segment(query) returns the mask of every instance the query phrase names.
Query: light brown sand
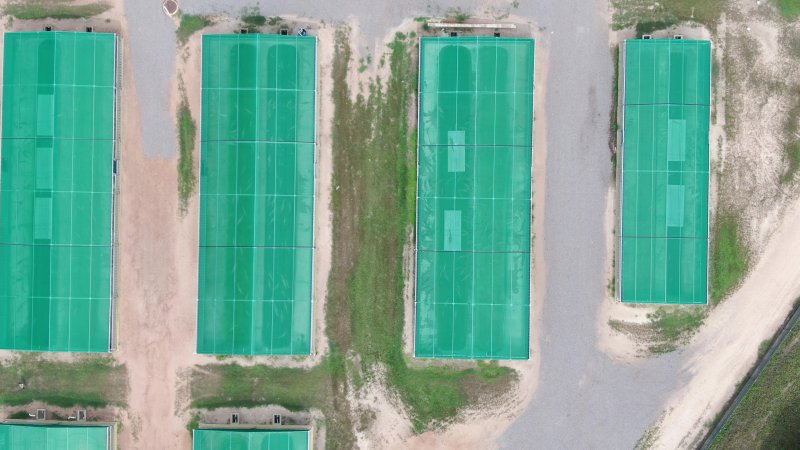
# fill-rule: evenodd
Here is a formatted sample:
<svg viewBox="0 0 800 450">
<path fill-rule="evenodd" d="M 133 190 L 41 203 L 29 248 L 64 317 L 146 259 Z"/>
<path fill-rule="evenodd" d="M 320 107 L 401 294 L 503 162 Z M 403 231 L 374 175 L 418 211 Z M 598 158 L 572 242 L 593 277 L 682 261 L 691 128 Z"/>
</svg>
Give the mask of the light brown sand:
<svg viewBox="0 0 800 450">
<path fill-rule="evenodd" d="M 797 263 L 797 257 L 800 253 L 800 200 L 795 200 L 774 236 L 764 250 L 763 256 L 742 288 L 715 309 L 689 349 L 694 352 L 684 369 L 693 376 L 688 383 L 672 396 L 665 409 L 667 413 L 663 419 L 657 448 L 687 448 L 692 445 L 699 434 L 705 431 L 707 425 L 733 394 L 736 384 L 740 382 L 755 362 L 761 342 L 771 337 L 787 316 L 795 299 L 800 295 L 800 267 Z"/>
</svg>

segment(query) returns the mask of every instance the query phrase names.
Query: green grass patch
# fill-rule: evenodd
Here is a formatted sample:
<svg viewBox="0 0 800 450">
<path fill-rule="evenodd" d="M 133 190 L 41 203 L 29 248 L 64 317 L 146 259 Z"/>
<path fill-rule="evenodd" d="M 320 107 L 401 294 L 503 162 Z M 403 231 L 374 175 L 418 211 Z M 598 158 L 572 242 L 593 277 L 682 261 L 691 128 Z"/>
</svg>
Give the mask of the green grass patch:
<svg viewBox="0 0 800 450">
<path fill-rule="evenodd" d="M 125 406 L 127 392 L 127 373 L 125 367 L 117 364 L 111 357 L 80 357 L 78 361 L 72 363 L 48 361 L 41 358 L 36 354 L 25 353 L 15 357 L 0 366 L 0 404 L 11 406 L 25 405 L 34 402 L 42 402 L 49 405 L 66 408 L 76 406 L 90 407 Z M 21 383 L 25 384 L 24 390 L 17 387 Z"/>
<path fill-rule="evenodd" d="M 213 22 L 210 17 L 199 15 L 180 14 L 180 21 L 179 26 L 176 31 L 176 37 L 179 43 L 185 44 L 192 35 L 204 28 L 211 25 Z"/>
<path fill-rule="evenodd" d="M 788 183 L 793 181 L 797 172 L 800 167 L 800 90 L 795 90 L 789 97 L 793 100 L 784 122 L 783 131 L 785 144 L 784 145 L 786 164 L 785 172 L 781 175 L 780 179 L 781 183 Z"/>
<path fill-rule="evenodd" d="M 185 92 L 182 92 L 182 99 L 178 109 L 177 117 L 179 149 L 178 170 L 178 192 L 181 210 L 185 212 L 188 204 L 188 200 L 195 191 L 196 187 L 197 179 L 194 167 L 194 156 L 196 132 L 196 124 L 191 114 L 186 97 Z"/>
<path fill-rule="evenodd" d="M 196 408 L 211 409 L 226 407 L 255 407 L 270 404 L 279 404 L 292 411 L 302 411 L 310 408 L 323 406 L 319 399 L 324 399 L 325 395 L 327 373 L 324 365 L 312 370 L 288 368 L 276 368 L 258 365 L 245 367 L 235 364 L 230 364 L 201 366 L 193 375 L 191 386 L 192 398 L 192 406 Z"/>
<path fill-rule="evenodd" d="M 796 141 L 785 145 L 785 152 L 787 163 L 786 171 L 782 174 L 780 179 L 782 183 L 788 183 L 794 180 L 796 174 L 800 168 L 800 139 Z"/>
<path fill-rule="evenodd" d="M 350 420 L 345 388 L 347 373 L 346 362 L 336 347 L 332 347 L 329 356 L 320 364 L 311 369 L 266 367 L 262 365 L 250 366 L 242 366 L 234 363 L 228 364 L 213 364 L 197 367 L 193 372 L 191 378 L 191 407 L 201 409 L 212 409 L 224 407 L 255 407 L 278 404 L 292 411 L 306 411 L 313 408 L 322 409 L 326 422 L 326 448 L 339 449 L 353 448 L 355 441 Z M 191 421 L 186 428 L 193 426 Z"/>
<path fill-rule="evenodd" d="M 712 445 L 714 449 L 743 448 L 800 448 L 800 427 L 797 422 L 800 415 L 800 384 L 797 377 L 800 372 L 800 328 L 796 324 L 790 334 L 775 354 L 770 362 L 736 409 L 730 419 L 724 426 Z"/>
<path fill-rule="evenodd" d="M 703 324 L 707 313 L 707 308 L 696 306 L 665 306 L 659 308 L 654 312 L 647 315 L 649 321 L 645 323 L 631 322 L 612 319 L 608 323 L 613 330 L 626 334 L 643 344 L 642 353 L 646 355 L 656 355 L 668 353 L 676 350 L 687 342 Z"/>
<path fill-rule="evenodd" d="M 717 304 L 731 293 L 741 283 L 749 268 L 749 253 L 740 231 L 739 218 L 730 212 L 720 212 L 712 229 L 710 268 L 710 296 L 713 304 Z"/>
<path fill-rule="evenodd" d="M 71 4 L 71 0 L 28 0 L 23 2 L 16 2 L 7 4 L 4 9 L 4 14 L 23 20 L 57 19 L 75 19 L 92 17 L 100 14 L 111 8 L 111 5 L 102 2 L 79 5 L 75 5 Z"/>
<path fill-rule="evenodd" d="M 726 4 L 726 0 L 706 0 L 702 1 L 690 0 L 665 0 L 655 3 L 648 0 L 611 0 L 613 10 L 612 19 L 612 30 L 618 30 L 635 27 L 638 34 L 648 34 L 654 31 L 666 28 L 685 21 L 702 24 L 714 30 L 719 22 L 720 16 Z"/>
<path fill-rule="evenodd" d="M 620 49 L 619 45 L 615 45 L 612 50 L 613 77 L 612 80 L 612 95 L 610 119 L 609 132 L 609 146 L 612 153 L 614 164 L 616 160 L 617 135 L 619 128 L 619 107 L 621 100 L 619 96 L 620 64 Z M 614 172 L 614 176 L 616 176 L 616 169 Z"/>
<path fill-rule="evenodd" d="M 336 117 L 333 135 L 334 185 L 341 187 L 334 195 L 334 254 L 352 251 L 353 265 L 342 264 L 331 278 L 329 304 L 347 316 L 348 320 L 335 319 L 340 324 L 331 335 L 339 342 L 345 343 L 360 356 L 363 371 L 369 375 L 378 364 L 386 368 L 388 380 L 407 406 L 416 432 L 453 419 L 457 413 L 497 383 L 507 383 L 514 379 L 509 369 L 493 365 L 464 369 L 446 367 L 412 368 L 407 365 L 402 347 L 403 309 L 403 250 L 408 241 L 407 231 L 415 222 L 416 177 L 416 130 L 409 123 L 408 111 L 416 88 L 417 73 L 411 57 L 413 45 L 405 35 L 398 33 L 390 48 L 389 66 L 390 75 L 386 83 L 375 81 L 369 86 L 369 96 L 358 95 L 353 102 L 346 83 L 350 51 L 346 41 L 338 40 L 334 68 L 334 100 Z"/>
<path fill-rule="evenodd" d="M 263 26 L 267 23 L 267 19 L 265 16 L 258 14 L 254 15 L 248 15 L 241 17 L 242 21 L 246 26 L 251 27 L 259 27 Z"/>
<path fill-rule="evenodd" d="M 704 307 L 679 307 L 671 311 L 663 307 L 658 309 L 655 313 L 648 315 L 657 333 L 666 341 L 672 343 L 680 341 L 692 335 L 703 323 L 706 312 Z"/>
<path fill-rule="evenodd" d="M 790 21 L 794 21 L 800 17 L 800 0 L 775 0 L 776 5 L 781 15 L 786 19 Z"/>
<path fill-rule="evenodd" d="M 195 429 L 199 428 L 200 422 L 200 415 L 197 413 L 193 413 L 187 425 L 187 431 L 191 434 Z"/>
<path fill-rule="evenodd" d="M 8 419 L 17 420 L 30 420 L 29 412 L 25 411 L 17 411 L 9 415 L 8 414 Z"/>
<path fill-rule="evenodd" d="M 668 20 L 648 21 L 644 22 L 640 22 L 635 25 L 635 32 L 638 39 L 644 35 L 669 28 L 677 24 L 677 20 L 667 19 Z"/>
</svg>

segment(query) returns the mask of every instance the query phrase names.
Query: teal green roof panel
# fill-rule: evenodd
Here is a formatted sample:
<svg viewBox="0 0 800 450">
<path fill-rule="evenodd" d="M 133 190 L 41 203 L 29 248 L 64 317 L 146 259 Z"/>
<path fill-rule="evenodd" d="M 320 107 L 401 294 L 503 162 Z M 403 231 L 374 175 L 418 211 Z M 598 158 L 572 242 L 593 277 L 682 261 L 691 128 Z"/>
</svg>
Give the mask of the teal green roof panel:
<svg viewBox="0 0 800 450">
<path fill-rule="evenodd" d="M 5 32 L 3 80 L 2 153 L 0 183 L 0 348 L 13 350 L 91 352 L 109 352 L 111 330 L 113 218 L 114 186 L 113 164 L 115 149 L 116 35 L 103 33 L 44 32 Z"/>
<path fill-rule="evenodd" d="M 246 34 L 244 35 L 203 35 L 200 206 L 200 236 L 197 349 L 199 353 L 259 355 L 309 355 L 311 350 L 311 336 L 315 152 L 316 38 L 310 37 Z"/>
<path fill-rule="evenodd" d="M 711 45 L 709 41 L 673 40 L 630 40 L 625 42 L 624 61 L 624 115 L 621 178 L 621 264 L 619 276 L 621 301 L 629 303 L 706 304 L 708 295 L 709 189 L 709 137 L 711 77 Z"/>
<path fill-rule="evenodd" d="M 55 426 L 8 424 L 0 424 L 0 449 L 11 450 L 109 450 L 109 426 Z"/>
<path fill-rule="evenodd" d="M 310 450 L 310 433 L 306 430 L 236 430 L 214 429 L 196 429 L 193 433 L 193 450 Z"/>
<path fill-rule="evenodd" d="M 417 210 L 418 214 L 415 355 L 419 357 L 471 359 L 527 359 L 529 355 L 530 308 L 531 187 L 533 100 L 534 40 L 528 39 L 483 37 L 422 38 L 420 48 L 419 139 Z"/>
</svg>

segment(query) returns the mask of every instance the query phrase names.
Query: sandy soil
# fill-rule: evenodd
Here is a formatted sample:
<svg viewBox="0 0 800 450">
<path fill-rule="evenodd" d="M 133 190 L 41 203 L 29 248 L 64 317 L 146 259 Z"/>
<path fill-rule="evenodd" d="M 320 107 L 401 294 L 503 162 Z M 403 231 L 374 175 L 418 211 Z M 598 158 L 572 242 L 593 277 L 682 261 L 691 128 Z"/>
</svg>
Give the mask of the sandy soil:
<svg viewBox="0 0 800 450">
<path fill-rule="evenodd" d="M 737 383 L 741 381 L 755 362 L 759 345 L 766 339 L 770 338 L 787 316 L 795 299 L 800 295 L 800 267 L 797 263 L 797 257 L 800 253 L 800 200 L 795 200 L 774 236 L 765 249 L 762 258 L 740 290 L 716 308 L 690 347 L 693 354 L 683 369 L 692 374 L 692 378 L 688 384 L 672 396 L 665 409 L 668 413 L 664 416 L 656 448 L 689 448 L 731 396 Z"/>
<path fill-rule="evenodd" d="M 737 95 L 730 100 L 736 117 L 734 137 L 730 140 L 720 133 L 723 143 L 719 164 L 728 174 L 719 188 L 719 195 L 744 213 L 745 231 L 754 252 L 755 265 L 740 289 L 715 309 L 688 349 L 692 352 L 683 369 L 692 375 L 690 382 L 673 394 L 664 409 L 655 443 L 655 448 L 691 448 L 702 437 L 715 416 L 734 393 L 736 384 L 741 381 L 755 362 L 760 342 L 771 337 L 789 313 L 792 303 L 800 293 L 800 266 L 796 263 L 800 250 L 800 200 L 796 199 L 797 187 L 777 182 L 784 167 L 781 130 L 787 107 L 788 86 L 800 84 L 798 77 L 785 77 L 786 73 L 798 73 L 798 63 L 787 58 L 780 45 L 780 28 L 770 11 L 749 2 L 739 2 L 740 13 L 723 20 L 719 33 L 726 37 L 722 50 L 731 53 L 739 70 L 747 75 L 737 81 Z M 728 87 L 723 84 L 717 88 L 718 105 L 724 110 L 717 116 L 724 121 L 725 103 L 721 101 Z M 780 81 L 783 87 L 775 87 L 774 81 Z"/>
<path fill-rule="evenodd" d="M 193 365 L 219 362 L 212 356 L 195 354 L 196 328 L 196 277 L 199 204 L 197 194 L 191 198 L 185 215 L 181 214 L 176 196 L 176 160 L 148 159 L 141 150 L 138 118 L 128 117 L 123 143 L 127 153 L 122 164 L 120 207 L 120 361 L 127 364 L 131 381 L 130 403 L 120 440 L 122 449 L 189 448 L 190 437 L 185 428 L 189 420 L 189 379 Z M 315 236 L 315 292 L 313 357 L 250 358 L 236 357 L 225 358 L 225 362 L 234 362 L 244 365 L 264 364 L 297 367 L 311 367 L 327 353 L 327 340 L 324 334 L 324 301 L 330 261 L 330 198 L 331 158 L 329 137 L 332 112 L 330 97 L 329 75 L 332 47 L 321 43 L 319 47 L 321 96 L 319 104 L 320 128 L 317 161 L 317 188 Z M 174 117 L 180 100 L 180 82 L 184 88 L 193 117 L 200 122 L 200 34 L 196 34 L 180 51 L 169 105 Z M 125 91 L 123 103 L 130 110 L 135 109 L 136 96 L 133 88 Z M 223 21 L 208 31 L 225 32 L 236 25 L 231 21 Z M 196 169 L 199 162 L 199 147 L 195 156 Z M 330 34 L 333 30 L 321 29 L 319 33 Z M 324 42 L 333 42 L 326 34 Z"/>
<path fill-rule="evenodd" d="M 656 427 L 654 448 L 689 448 L 695 445 L 755 361 L 759 344 L 771 336 L 787 315 L 792 303 L 800 291 L 800 270 L 795 262 L 800 246 L 800 202 L 793 200 L 797 188 L 778 183 L 784 162 L 780 130 L 787 106 L 786 85 L 777 88 L 774 83 L 777 79 L 790 85 L 799 81 L 779 77 L 797 65 L 787 58 L 779 46 L 779 26 L 765 14 L 750 10 L 757 5 L 740 2 L 739 6 L 747 19 L 735 14 L 731 20 L 724 19 L 716 33 L 723 39 L 715 42 L 715 58 L 720 62 L 726 52 L 730 52 L 737 72 L 747 74 L 736 81 L 737 96 L 725 99 L 729 89 L 723 76 L 715 80 L 716 116 L 711 129 L 712 172 L 725 170 L 726 176 L 719 186 L 717 176 L 711 179 L 711 205 L 721 199 L 726 207 L 733 207 L 745 216 L 744 232 L 753 250 L 754 268 L 740 289 L 713 311 L 687 349 L 689 356 L 682 369 L 691 375 L 689 383 L 672 394 Z M 606 300 L 598 325 L 601 346 L 612 356 L 633 361 L 636 343 L 627 337 L 611 330 L 607 323 L 609 318 L 636 323 L 646 322 L 647 308 L 632 308 Z M 725 132 L 726 106 L 732 106 L 735 123 L 732 139 Z M 667 32 L 692 36 L 699 31 L 699 38 L 709 38 L 708 31 L 685 27 Z M 721 63 L 723 72 L 729 68 Z"/>
<path fill-rule="evenodd" d="M 176 373 L 190 363 L 195 349 L 196 270 L 189 262 L 197 258 L 197 197 L 192 198 L 186 216 L 180 217 L 177 195 L 176 160 L 150 159 L 145 156 L 141 141 L 141 117 L 138 112 L 138 100 L 130 66 L 126 66 L 122 103 L 125 126 L 122 133 L 122 145 L 119 204 L 119 298 L 118 302 L 119 346 L 118 359 L 127 366 L 130 379 L 129 407 L 125 415 L 119 442 L 122 449 L 186 448 L 190 447 L 190 436 L 185 427 L 187 422 L 177 410 Z M 126 45 L 126 54 L 131 53 Z"/>
<path fill-rule="evenodd" d="M 116 358 L 128 368 L 130 388 L 128 407 L 121 419 L 120 449 L 190 448 L 190 435 L 186 431 L 186 380 L 179 377 L 192 362 L 195 350 L 197 229 L 197 196 L 191 198 L 185 216 L 181 215 L 177 195 L 177 168 L 175 159 L 152 159 L 146 156 L 142 143 L 141 116 L 131 64 L 125 66 L 121 103 L 123 108 L 122 151 L 120 156 L 118 237 L 119 245 L 118 308 L 119 350 Z M 190 103 L 199 104 L 199 96 L 190 96 Z M 130 44 L 126 42 L 125 56 L 130 55 Z M 187 92 L 197 87 L 187 83 Z M 174 122 L 164 125 L 174 129 Z"/>
<path fill-rule="evenodd" d="M 757 257 L 780 222 L 787 207 L 798 192 L 798 183 L 788 184 L 779 182 L 786 165 L 783 147 L 785 140 L 782 130 L 791 99 L 795 98 L 800 82 L 800 77 L 790 75 L 800 73 L 800 60 L 788 58 L 780 32 L 785 27 L 778 21 L 776 9 L 766 2 L 760 6 L 753 2 L 738 1 L 736 13 L 731 13 L 723 22 L 725 37 L 724 50 L 734 61 L 734 85 L 726 88 L 737 90 L 737 95 L 727 97 L 730 115 L 736 116 L 732 126 L 734 137 L 725 143 L 719 169 L 727 171 L 720 188 L 720 198 L 744 215 L 744 231 Z"/>
</svg>

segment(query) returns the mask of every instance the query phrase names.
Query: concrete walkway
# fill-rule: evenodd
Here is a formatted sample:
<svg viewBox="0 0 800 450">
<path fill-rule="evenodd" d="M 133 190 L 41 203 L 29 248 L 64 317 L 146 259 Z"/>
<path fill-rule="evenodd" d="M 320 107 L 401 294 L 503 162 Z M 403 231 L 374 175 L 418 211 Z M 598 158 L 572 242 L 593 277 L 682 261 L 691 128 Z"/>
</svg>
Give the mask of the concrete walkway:
<svg viewBox="0 0 800 450">
<path fill-rule="evenodd" d="M 145 155 L 149 157 L 166 158 L 174 158 L 177 154 L 177 145 L 174 120 L 169 111 L 170 91 L 175 66 L 176 50 L 175 32 L 176 28 L 174 22 L 164 14 L 160 0 L 124 0 L 124 4 L 129 33 L 129 41 L 131 48 L 134 76 L 141 115 L 142 135 L 142 143 Z"/>
</svg>

